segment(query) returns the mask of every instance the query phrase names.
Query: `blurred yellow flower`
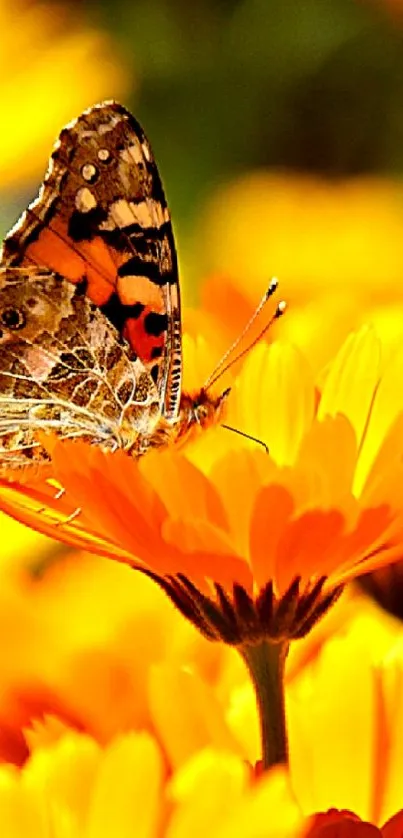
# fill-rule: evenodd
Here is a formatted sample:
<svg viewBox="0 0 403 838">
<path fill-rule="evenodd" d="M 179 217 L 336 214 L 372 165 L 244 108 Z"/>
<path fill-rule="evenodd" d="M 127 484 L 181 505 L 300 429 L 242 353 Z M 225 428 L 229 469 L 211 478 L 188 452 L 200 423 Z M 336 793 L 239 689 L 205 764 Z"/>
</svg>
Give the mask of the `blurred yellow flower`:
<svg viewBox="0 0 403 838">
<path fill-rule="evenodd" d="M 380 825 L 403 807 L 403 794 L 401 780 L 403 769 L 403 758 L 401 746 L 403 711 L 403 635 L 401 627 L 384 618 L 382 614 L 364 607 L 363 612 L 324 645 L 319 656 L 312 667 L 306 667 L 292 683 L 288 693 L 288 710 L 291 774 L 298 801 L 305 813 L 337 807 L 353 811 L 364 819 Z"/>
<path fill-rule="evenodd" d="M 331 812 L 317 816 L 313 821 L 305 819 L 290 789 L 288 778 L 283 769 L 276 769 L 252 785 L 245 764 L 231 755 L 210 749 L 201 752 L 171 778 L 167 778 L 162 754 L 150 734 L 127 734 L 117 739 L 103 750 L 87 736 L 68 733 L 57 743 L 37 751 L 21 771 L 0 766 L 0 822 L 8 838 L 24 838 L 28 835 L 79 838 L 105 838 L 114 835 L 124 838 L 200 838 L 206 834 L 214 838 L 296 838 L 301 835 L 319 838 L 335 834 L 359 838 L 379 834 L 377 830 L 359 829 L 361 819 L 350 812 Z M 401 815 L 395 816 L 395 832 L 381 830 L 384 837 L 401 834 L 397 828 Z M 329 833 L 329 825 L 338 823 L 339 831 Z"/>
<path fill-rule="evenodd" d="M 171 778 L 168 778 L 163 756 L 157 744 L 150 734 L 143 733 L 122 735 L 104 749 L 88 736 L 69 733 L 55 744 L 37 750 L 21 771 L 0 765 L 0 823 L 7 838 L 44 837 L 67 838 L 134 838 L 201 838 L 207 834 L 212 838 L 258 838 L 264 834 L 272 838 L 294 838 L 306 831 L 306 822 L 293 798 L 285 772 L 279 770 L 252 785 L 246 764 L 232 755 L 211 750 L 203 751 Z"/>
<path fill-rule="evenodd" d="M 329 181 L 304 175 L 279 175 L 262 171 L 247 175 L 219 192 L 211 201 L 199 228 L 197 241 L 204 242 L 198 263 L 210 279 L 202 289 L 203 297 L 215 319 L 216 328 L 235 335 L 238 328 L 237 317 L 227 318 L 228 307 L 234 304 L 236 311 L 252 312 L 271 275 L 278 276 L 289 307 L 287 318 L 281 324 L 281 334 L 303 349 L 315 370 L 319 370 L 332 356 L 349 331 L 371 321 L 375 324 L 385 346 L 393 348 L 400 339 L 403 316 L 401 254 L 401 231 L 403 224 L 403 192 L 400 182 L 377 178 L 363 178 Z"/>
<path fill-rule="evenodd" d="M 122 95 L 126 86 L 120 54 L 104 35 L 86 25 L 82 10 L 76 4 L 74 8 L 57 3 L 31 3 L 26 0 L 0 0 L 0 22 L 1 44 L 0 56 L 2 127 L 0 134 L 0 187 L 11 187 L 42 175 L 50 144 L 54 141 L 62 124 L 76 116 L 78 112 L 100 99 Z"/>
<path fill-rule="evenodd" d="M 158 735 L 170 767 L 177 767 L 200 749 L 212 744 L 244 757 L 242 749 L 226 724 L 224 710 L 234 681 L 246 678 L 241 662 L 236 667 L 222 645 L 206 643 L 190 624 L 184 621 L 154 583 L 123 565 L 82 554 L 72 554 L 47 569 L 43 578 L 33 578 L 20 570 L 12 576 L 9 571 L 0 577 L 0 635 L 7 638 L 0 656 L 0 761 L 21 765 L 31 750 L 60 738 L 65 725 L 87 733 L 104 745 L 120 732 L 143 729 L 152 730 Z M 177 713 L 169 698 L 173 690 L 180 691 L 180 708 L 188 700 L 186 712 Z"/>
</svg>

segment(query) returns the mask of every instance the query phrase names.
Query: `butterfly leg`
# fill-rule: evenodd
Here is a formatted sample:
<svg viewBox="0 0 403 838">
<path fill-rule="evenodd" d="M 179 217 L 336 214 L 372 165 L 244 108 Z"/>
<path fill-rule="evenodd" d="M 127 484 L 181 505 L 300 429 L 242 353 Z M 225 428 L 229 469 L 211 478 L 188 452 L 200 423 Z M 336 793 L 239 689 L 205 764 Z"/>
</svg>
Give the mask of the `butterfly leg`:
<svg viewBox="0 0 403 838">
<path fill-rule="evenodd" d="M 61 499 L 66 492 L 66 491 L 63 487 L 58 490 L 54 496 L 54 500 L 57 500 Z M 42 514 L 46 512 L 47 511 L 47 507 L 45 506 L 41 506 L 37 511 L 38 514 Z"/>
<path fill-rule="evenodd" d="M 77 507 L 68 517 L 63 520 L 55 523 L 55 527 L 62 527 L 70 523 L 76 519 L 82 513 L 82 509 L 81 507 Z"/>
</svg>

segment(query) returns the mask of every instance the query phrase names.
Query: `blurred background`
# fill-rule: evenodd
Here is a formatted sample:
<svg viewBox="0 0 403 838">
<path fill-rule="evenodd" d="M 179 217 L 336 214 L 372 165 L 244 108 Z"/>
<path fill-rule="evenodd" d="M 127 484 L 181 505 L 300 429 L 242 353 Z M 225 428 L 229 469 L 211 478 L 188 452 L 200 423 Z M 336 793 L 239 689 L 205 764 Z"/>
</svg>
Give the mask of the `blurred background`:
<svg viewBox="0 0 403 838">
<path fill-rule="evenodd" d="M 398 0 L 223 0 L 107 0 L 74 2 L 23 0 L 0 0 L 1 131 L 0 136 L 0 234 L 4 234 L 36 193 L 45 170 L 52 145 L 64 123 L 95 102 L 112 97 L 122 101 L 141 120 L 153 147 L 166 189 L 175 228 L 185 304 L 193 308 L 193 321 L 202 330 L 206 312 L 224 346 L 235 336 L 248 313 L 252 313 L 273 274 L 278 276 L 290 310 L 276 328 L 276 335 L 299 346 L 319 376 L 350 330 L 369 320 L 376 325 L 388 355 L 401 338 L 403 318 L 402 265 L 403 195 L 403 3 Z"/>
<path fill-rule="evenodd" d="M 396 279 L 396 233 L 400 233 L 401 194 L 398 181 L 403 165 L 403 4 L 398 0 L 199 0 L 107 0 L 71 2 L 23 0 L 0 0 L 1 122 L 0 151 L 0 231 L 3 235 L 36 191 L 52 145 L 63 123 L 96 101 L 112 96 L 123 101 L 145 125 L 162 172 L 175 225 L 187 298 L 194 303 L 198 284 L 210 272 L 251 273 L 257 287 L 273 273 L 280 275 L 284 294 L 303 298 L 323 284 L 368 283 L 378 300 L 384 283 L 390 287 Z"/>
<path fill-rule="evenodd" d="M 162 173 L 175 226 L 186 304 L 204 303 L 219 323 L 235 295 L 243 311 L 253 310 L 272 275 L 280 276 L 282 293 L 290 303 L 290 314 L 281 325 L 281 335 L 300 345 L 317 371 L 322 368 L 348 331 L 364 320 L 373 319 L 391 347 L 402 332 L 401 235 L 403 228 L 403 197 L 400 180 L 403 163 L 403 4 L 398 0 L 231 0 L 108 0 L 71 2 L 23 0 L 0 0 L 1 123 L 0 144 L 0 234 L 4 234 L 38 189 L 52 145 L 64 123 L 95 102 L 113 96 L 132 109 L 147 130 Z"/>
</svg>

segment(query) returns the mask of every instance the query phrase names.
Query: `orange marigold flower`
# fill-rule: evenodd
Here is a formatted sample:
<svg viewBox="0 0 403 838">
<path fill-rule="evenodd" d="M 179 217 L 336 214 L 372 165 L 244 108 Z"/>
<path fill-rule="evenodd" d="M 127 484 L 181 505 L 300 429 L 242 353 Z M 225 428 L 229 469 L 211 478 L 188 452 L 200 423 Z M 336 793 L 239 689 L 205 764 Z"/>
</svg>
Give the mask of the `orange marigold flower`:
<svg viewBox="0 0 403 838">
<path fill-rule="evenodd" d="M 270 455 L 255 444 L 218 428 L 203 434 L 182 453 L 171 450 L 149 454 L 137 462 L 121 452 L 109 453 L 81 442 L 52 442 L 52 476 L 66 492 L 57 495 L 52 481 L 21 485 L 3 482 L 0 503 L 3 510 L 47 534 L 73 544 L 128 563 L 159 579 L 177 604 L 210 638 L 221 637 L 235 645 L 247 637 L 303 636 L 331 600 L 340 585 L 351 578 L 400 557 L 403 540 L 403 509 L 399 487 L 403 476 L 400 384 L 403 352 L 382 371 L 379 342 L 370 328 L 350 337 L 328 370 L 319 399 L 307 365 L 298 352 L 287 345 L 259 346 L 249 358 L 233 391 L 227 423 L 267 443 Z"/>
<path fill-rule="evenodd" d="M 365 328 L 348 339 L 327 371 L 319 391 L 301 354 L 287 344 L 259 345 L 247 360 L 241 377 L 235 382 L 227 423 L 267 445 L 270 453 L 255 442 L 219 428 L 203 433 L 181 453 L 176 450 L 156 451 L 136 461 L 123 452 L 107 452 L 85 443 L 50 440 L 46 443 L 51 457 L 51 479 L 32 482 L 28 470 L 25 485 L 2 483 L 0 507 L 26 523 L 67 542 L 125 562 L 155 579 L 183 614 L 210 640 L 220 640 L 238 647 L 254 681 L 261 720 L 264 767 L 288 760 L 284 696 L 284 666 L 290 640 L 303 637 L 336 599 L 346 581 L 401 557 L 403 541 L 403 508 L 400 489 L 403 476 L 403 418 L 400 391 L 403 351 L 382 368 L 379 341 L 371 328 Z"/>
</svg>

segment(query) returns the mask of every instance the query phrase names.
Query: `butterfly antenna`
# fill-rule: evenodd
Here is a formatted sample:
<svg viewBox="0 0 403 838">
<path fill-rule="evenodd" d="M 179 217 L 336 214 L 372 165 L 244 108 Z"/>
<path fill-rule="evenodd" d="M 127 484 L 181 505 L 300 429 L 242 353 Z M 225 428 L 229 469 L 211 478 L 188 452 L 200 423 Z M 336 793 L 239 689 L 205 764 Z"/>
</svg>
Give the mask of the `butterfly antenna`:
<svg viewBox="0 0 403 838">
<path fill-rule="evenodd" d="M 207 380 L 204 385 L 204 390 L 208 389 L 231 367 L 253 348 L 261 339 L 271 327 L 274 322 L 283 314 L 286 309 L 286 303 L 284 300 L 280 301 L 274 313 L 253 341 L 248 345 L 234 357 L 231 357 L 236 349 L 242 341 L 244 337 L 249 331 L 263 309 L 267 302 L 273 295 L 278 287 L 278 279 L 274 277 L 271 280 L 269 285 L 258 306 L 240 334 L 229 348 L 224 354 Z"/>
<path fill-rule="evenodd" d="M 258 444 L 264 448 L 266 453 L 269 454 L 269 449 L 265 442 L 259 438 L 242 431 L 229 425 L 221 424 L 220 427 L 233 432 L 237 434 Z"/>
</svg>

